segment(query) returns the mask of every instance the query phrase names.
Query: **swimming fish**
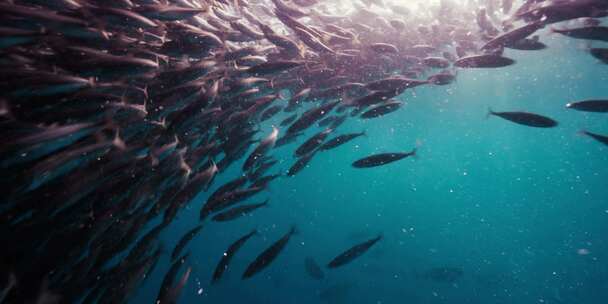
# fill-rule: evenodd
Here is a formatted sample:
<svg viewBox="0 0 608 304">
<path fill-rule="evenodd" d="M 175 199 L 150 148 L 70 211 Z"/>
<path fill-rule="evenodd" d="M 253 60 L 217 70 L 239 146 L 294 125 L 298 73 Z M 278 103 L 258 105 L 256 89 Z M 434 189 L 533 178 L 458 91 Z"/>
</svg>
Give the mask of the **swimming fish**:
<svg viewBox="0 0 608 304">
<path fill-rule="evenodd" d="M 592 100 L 575 101 L 567 104 L 566 107 L 572 109 L 581 111 L 605 113 L 608 112 L 608 100 L 600 99 L 596 99 Z"/>
<path fill-rule="evenodd" d="M 228 268 L 232 259 L 239 249 L 254 235 L 258 234 L 257 230 L 255 229 L 247 234 L 241 237 L 234 242 L 226 249 L 216 267 L 214 272 L 212 276 L 212 284 L 217 282 L 221 278 L 223 274 Z"/>
<path fill-rule="evenodd" d="M 414 149 L 410 152 L 401 153 L 403 152 L 395 153 L 385 153 L 375 154 L 358 160 L 352 163 L 352 166 L 356 168 L 368 168 L 372 167 L 381 166 L 390 163 L 412 156 L 416 156 L 416 150 L 418 149 Z"/>
<path fill-rule="evenodd" d="M 358 132 L 360 133 L 355 133 L 343 134 L 335 137 L 329 140 L 322 145 L 322 146 L 318 149 L 322 151 L 325 150 L 329 150 L 335 148 L 344 144 L 356 138 L 367 134 L 364 132 Z"/>
<path fill-rule="evenodd" d="M 270 265 L 278 256 L 283 250 L 287 244 L 291 237 L 296 232 L 295 225 L 283 236 L 269 247 L 259 254 L 254 261 L 249 264 L 246 269 L 242 276 L 242 279 L 247 279 L 258 273 Z"/>
<path fill-rule="evenodd" d="M 550 128 L 558 126 L 558 122 L 548 117 L 532 113 L 526 112 L 495 112 L 490 109 L 489 108 L 487 116 L 492 115 L 497 116 L 515 123 L 532 127 L 545 128 Z"/>
<path fill-rule="evenodd" d="M 233 220 L 246 215 L 259 208 L 268 205 L 268 200 L 261 203 L 244 205 L 238 206 L 227 210 L 217 214 L 212 217 L 212 220 L 215 221 L 221 222 Z"/>
<path fill-rule="evenodd" d="M 380 240 L 382 239 L 382 235 L 378 235 L 378 236 L 374 238 L 353 246 L 347 250 L 340 254 L 330 261 L 327 265 L 328 268 L 336 268 L 342 266 L 351 262 L 362 255 L 370 249 L 374 245 Z"/>
</svg>

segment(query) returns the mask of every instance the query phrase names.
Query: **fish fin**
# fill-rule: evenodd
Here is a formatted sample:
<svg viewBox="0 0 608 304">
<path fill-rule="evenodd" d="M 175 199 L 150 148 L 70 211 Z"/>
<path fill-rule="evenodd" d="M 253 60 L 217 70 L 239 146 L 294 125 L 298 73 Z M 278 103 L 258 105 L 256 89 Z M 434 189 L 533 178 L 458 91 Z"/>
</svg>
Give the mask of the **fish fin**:
<svg viewBox="0 0 608 304">
<path fill-rule="evenodd" d="M 578 131 L 577 130 L 577 135 L 582 136 L 586 136 L 588 135 L 588 131 L 583 129 L 582 129 Z"/>
<path fill-rule="evenodd" d="M 410 153 L 410 154 L 413 158 L 417 160 L 418 158 L 417 151 L 418 147 L 415 147 Z"/>
<path fill-rule="evenodd" d="M 551 26 L 549 29 L 549 30 L 548 34 L 551 35 L 555 34 L 560 33 L 561 30 L 556 28 L 557 27 Z"/>
<path fill-rule="evenodd" d="M 495 114 L 494 113 L 491 107 L 488 107 L 488 108 L 485 118 L 488 119 L 491 115 Z"/>
<path fill-rule="evenodd" d="M 294 223 L 291 227 L 290 232 L 292 234 L 298 234 L 300 233 L 295 224 Z"/>
</svg>

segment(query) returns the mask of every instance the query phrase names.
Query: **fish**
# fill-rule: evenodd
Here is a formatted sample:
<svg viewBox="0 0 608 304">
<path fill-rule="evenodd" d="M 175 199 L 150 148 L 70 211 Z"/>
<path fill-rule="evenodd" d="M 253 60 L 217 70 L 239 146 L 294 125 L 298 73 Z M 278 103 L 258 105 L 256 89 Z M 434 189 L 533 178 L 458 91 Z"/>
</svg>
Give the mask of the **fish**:
<svg viewBox="0 0 608 304">
<path fill-rule="evenodd" d="M 358 160 L 352 163 L 353 168 L 367 168 L 385 165 L 411 156 L 416 156 L 416 150 L 418 149 L 414 149 L 410 152 L 404 152 L 394 153 L 385 153 L 375 154 Z"/>
<path fill-rule="evenodd" d="M 514 64 L 515 60 L 497 55 L 489 54 L 482 55 L 478 55 L 463 57 L 454 62 L 454 66 L 462 68 L 496 68 L 509 66 Z"/>
<path fill-rule="evenodd" d="M 228 192 L 222 195 L 212 199 L 208 199 L 203 206 L 200 211 L 200 219 L 202 220 L 206 218 L 210 213 L 219 211 L 229 207 L 237 203 L 255 195 L 265 189 L 261 187 L 250 187 L 245 189 L 237 189 L 233 191 Z"/>
<path fill-rule="evenodd" d="M 263 140 L 260 143 L 252 153 L 248 157 L 245 161 L 242 167 L 243 171 L 249 171 L 259 159 L 263 157 L 267 152 L 273 148 L 277 140 L 279 132 L 278 128 L 273 126 L 271 133 Z"/>
<path fill-rule="evenodd" d="M 436 74 L 432 75 L 427 78 L 427 82 L 436 85 L 446 85 L 450 84 L 455 81 L 456 77 L 454 74 L 447 72 L 443 72 Z"/>
<path fill-rule="evenodd" d="M 358 137 L 366 135 L 367 134 L 363 131 L 364 132 L 355 133 L 343 134 L 335 137 L 329 140 L 322 145 L 319 149 L 321 151 L 333 149 L 342 145 Z"/>
<path fill-rule="evenodd" d="M 598 59 L 605 64 L 608 64 L 608 48 L 590 48 L 590 50 L 589 51 L 592 56 Z"/>
<path fill-rule="evenodd" d="M 593 100 L 589 100 L 577 101 L 571 102 L 566 105 L 566 108 L 572 109 L 580 111 L 592 112 L 601 113 L 608 113 L 608 100 L 600 99 L 595 99 Z"/>
<path fill-rule="evenodd" d="M 395 54 L 399 52 L 399 51 L 396 46 L 386 43 L 375 43 L 370 45 L 370 49 L 378 53 L 384 53 Z"/>
<path fill-rule="evenodd" d="M 583 131 L 579 131 L 579 133 L 590 137 L 597 141 L 606 145 L 608 145 L 608 136 L 590 132 L 585 130 L 581 130 Z"/>
<path fill-rule="evenodd" d="M 202 229 L 202 225 L 197 225 L 197 226 L 185 233 L 182 237 L 178 242 L 172 252 L 171 257 L 172 260 L 176 260 L 183 249 L 200 231 Z"/>
<path fill-rule="evenodd" d="M 446 59 L 441 57 L 427 57 L 423 59 L 423 64 L 429 67 L 434 68 L 439 68 L 444 69 L 449 67 L 450 66 L 450 62 Z"/>
<path fill-rule="evenodd" d="M 489 108 L 487 116 L 494 115 L 513 122 L 518 124 L 532 127 L 545 128 L 550 128 L 558 126 L 558 122 L 548 117 L 532 113 L 526 112 L 495 112 Z"/>
<path fill-rule="evenodd" d="M 526 50 L 530 51 L 537 50 L 543 50 L 547 48 L 547 45 L 539 41 L 539 37 L 537 36 L 533 36 L 532 38 L 528 38 L 522 39 L 511 44 L 505 47 L 507 47 L 513 49 L 522 50 Z"/>
<path fill-rule="evenodd" d="M 277 114 L 282 110 L 283 110 L 283 106 L 279 105 L 275 105 L 265 110 L 261 115 L 260 121 L 262 122 L 267 120 L 271 118 Z"/>
<path fill-rule="evenodd" d="M 393 112 L 401 108 L 402 104 L 400 101 L 394 100 L 390 100 L 386 102 L 385 102 L 370 109 L 360 115 L 361 118 L 368 119 L 379 117 Z"/>
<path fill-rule="evenodd" d="M 315 259 L 311 257 L 307 257 L 304 261 L 305 269 L 309 276 L 314 279 L 316 280 L 320 280 L 324 278 L 324 272 L 315 260 Z"/>
<path fill-rule="evenodd" d="M 333 129 L 326 129 L 314 135 L 302 144 L 296 149 L 295 154 L 297 157 L 301 157 L 310 153 L 314 150 L 321 146 L 323 142 L 332 131 L 333 133 Z"/>
<path fill-rule="evenodd" d="M 185 262 L 191 254 L 187 253 L 174 261 L 165 275 L 162 281 L 160 289 L 156 299 L 155 303 L 163 303 L 171 297 L 173 285 L 175 278 L 181 267 Z"/>
<path fill-rule="evenodd" d="M 608 42 L 608 27 L 604 26 L 584 26 L 586 27 L 574 28 L 566 28 L 562 29 L 552 28 L 551 30 L 552 32 L 567 36 L 571 38 L 600 41 Z"/>
<path fill-rule="evenodd" d="M 246 279 L 250 278 L 261 271 L 268 267 L 279 255 L 283 251 L 285 247 L 288 243 L 292 235 L 296 233 L 296 229 L 294 225 L 288 232 L 270 246 L 260 253 L 247 267 L 242 276 L 242 279 Z"/>
<path fill-rule="evenodd" d="M 243 205 L 236 207 L 232 208 L 217 214 L 212 217 L 212 220 L 220 222 L 229 221 L 233 220 L 246 215 L 257 209 L 268 205 L 268 200 L 263 201 L 265 202 L 254 204 Z"/>
<path fill-rule="evenodd" d="M 219 187 L 210 195 L 209 194 L 208 200 L 212 200 L 218 198 L 227 193 L 235 190 L 243 186 L 247 183 L 247 177 L 245 176 L 241 176 L 237 178 L 230 181 Z"/>
<path fill-rule="evenodd" d="M 278 61 L 261 63 L 253 66 L 247 69 L 247 73 L 254 75 L 266 75 L 284 71 L 289 70 L 302 65 L 304 62 L 294 61 L 290 61 L 284 60 L 286 61 Z"/>
<path fill-rule="evenodd" d="M 481 47 L 481 50 L 490 50 L 495 49 L 501 47 L 510 47 L 515 45 L 519 42 L 525 39 L 529 36 L 533 34 L 538 30 L 544 27 L 544 25 L 541 21 L 530 23 L 525 25 L 498 36 L 489 41 Z"/>
<path fill-rule="evenodd" d="M 287 134 L 292 134 L 297 133 L 306 129 L 320 119 L 325 116 L 337 106 L 341 101 L 335 101 L 333 102 L 329 102 L 317 108 L 314 108 L 302 114 L 294 123 L 290 125 L 286 131 Z"/>
<path fill-rule="evenodd" d="M 317 150 L 313 150 L 313 151 L 309 153 L 298 158 L 296 162 L 289 168 L 287 172 L 287 176 L 294 176 L 306 167 L 307 167 L 310 162 L 315 154 Z"/>
<path fill-rule="evenodd" d="M 357 244 L 333 258 L 327 265 L 327 268 L 337 268 L 345 265 L 360 257 L 379 241 L 382 239 L 382 235 L 378 235 L 377 237 L 373 238 L 361 243 Z"/>
<path fill-rule="evenodd" d="M 231 261 L 234 256 L 247 241 L 253 236 L 258 234 L 257 228 L 252 230 L 252 231 L 246 234 L 235 241 L 228 247 L 222 255 L 222 257 L 218 263 L 215 269 L 211 280 L 212 284 L 216 283 L 219 281 L 223 274 L 229 267 Z"/>
<path fill-rule="evenodd" d="M 163 276 L 156 300 L 175 304 L 193 272 L 184 253 L 202 226 L 177 225 L 193 206 L 200 208 L 200 220 L 229 219 L 254 210 L 256 204 L 242 203 L 270 188 L 284 176 L 294 176 L 310 165 L 316 153 L 323 150 L 328 157 L 339 157 L 328 152 L 362 135 L 366 131 L 308 139 L 306 146 L 286 144 L 299 140 L 310 127 L 335 130 L 347 122 L 362 123 L 354 115 L 379 117 L 398 107 L 392 99 L 416 87 L 429 85 L 429 90 L 444 90 L 434 86 L 456 84 L 458 68 L 515 66 L 508 49 L 531 51 L 545 49 L 543 28 L 568 20 L 568 27 L 553 27 L 553 39 L 584 39 L 586 44 L 606 41 L 602 18 L 608 16 L 608 3 L 598 0 L 564 1 L 469 1 L 472 5 L 422 4 L 414 10 L 386 1 L 356 1 L 348 7 L 334 1 L 302 0 L 249 1 L 245 0 L 196 1 L 167 1 L 131 0 L 111 1 L 91 0 L 13 1 L 0 2 L 0 86 L 4 90 L 0 102 L 0 163 L 2 174 L 0 210 L 2 240 L 9 245 L 3 252 L 4 285 L 0 292 L 1 303 L 125 303 L 138 300 L 142 288 Z M 156 271 L 164 251 L 161 235 L 169 225 L 177 229 L 169 268 Z M 402 157 L 407 153 L 388 153 L 359 161 L 362 167 L 381 165 Z M 606 47 L 584 47 L 591 63 L 608 64 Z M 348 288 L 339 288 L 334 298 L 331 287 L 320 290 L 321 301 L 347 301 Z M 266 134 L 258 136 L 272 118 L 281 122 Z M 584 103 L 572 102 L 568 108 L 600 110 Z M 277 156 L 296 152 L 301 157 L 290 162 Z M 606 136 L 586 131 L 585 135 L 603 143 Z M 525 61 L 526 52 L 518 52 L 518 60 Z M 282 172 L 268 172 L 279 165 Z"/>
<path fill-rule="evenodd" d="M 288 116 L 288 117 L 281 121 L 279 125 L 283 127 L 284 127 L 291 124 L 292 123 L 297 119 L 298 115 L 299 114 L 295 114 Z"/>
</svg>

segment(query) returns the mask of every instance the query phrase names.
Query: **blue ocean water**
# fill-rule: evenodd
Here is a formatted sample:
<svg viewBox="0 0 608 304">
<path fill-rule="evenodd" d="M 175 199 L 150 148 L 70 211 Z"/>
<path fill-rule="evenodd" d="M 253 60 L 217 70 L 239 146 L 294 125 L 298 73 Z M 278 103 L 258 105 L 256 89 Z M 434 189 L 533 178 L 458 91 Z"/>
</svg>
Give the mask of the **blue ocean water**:
<svg viewBox="0 0 608 304">
<path fill-rule="evenodd" d="M 268 198 L 270 205 L 235 221 L 223 223 L 207 221 L 187 249 L 191 254 L 185 265 L 192 267 L 192 274 L 180 298 L 181 303 L 607 303 L 608 299 L 608 182 L 608 147 L 576 133 L 582 129 L 604 134 L 608 133 L 606 115 L 573 111 L 563 107 L 570 101 L 602 97 L 608 94 L 608 69 L 584 51 L 588 43 L 542 32 L 541 38 L 550 48 L 538 52 L 506 50 L 505 55 L 516 60 L 518 64 L 500 69 L 458 70 L 457 81 L 449 86 L 424 86 L 408 92 L 398 98 L 408 103 L 403 108 L 380 119 L 363 120 L 350 119 L 335 133 L 364 132 L 368 134 L 334 150 L 317 153 L 307 168 L 294 177 L 281 177 L 249 202 L 260 202 Z M 218 176 L 209 192 L 199 194 L 161 236 L 169 253 L 184 232 L 198 224 L 199 210 L 209 193 L 240 174 L 241 161 Z M 287 232 L 294 225 L 298 230 L 279 257 L 264 271 L 247 280 L 240 279 L 243 271 L 258 254 Z M 561 123 L 556 128 L 540 129 L 521 126 L 493 116 L 485 118 L 489 108 L 498 111 L 524 110 L 552 117 Z M 373 153 L 407 151 L 417 146 L 418 156 L 377 168 L 355 169 L 350 165 L 353 161 Z M 132 299 L 132 303 L 151 303 L 155 300 L 163 275 L 171 264 L 167 253 Z M 325 265 L 340 252 L 381 233 L 384 238 L 360 258 L 341 268 L 328 270 Z M 219 283 L 211 285 L 211 275 L 223 253 L 230 244 L 254 228 L 260 231 L 239 250 Z M 292 154 L 299 143 L 322 128 L 309 129 L 297 142 L 273 150 L 272 155 L 281 161 L 278 167 L 283 173 L 296 161 Z M 433 279 L 429 271 L 443 267 L 462 269 L 462 276 L 450 282 Z M 311 279 L 304 267 L 305 257 L 313 257 L 323 268 L 326 276 L 321 280 Z M 262 126 L 261 137 L 269 133 L 272 125 L 280 122 L 286 116 L 279 115 Z"/>
</svg>

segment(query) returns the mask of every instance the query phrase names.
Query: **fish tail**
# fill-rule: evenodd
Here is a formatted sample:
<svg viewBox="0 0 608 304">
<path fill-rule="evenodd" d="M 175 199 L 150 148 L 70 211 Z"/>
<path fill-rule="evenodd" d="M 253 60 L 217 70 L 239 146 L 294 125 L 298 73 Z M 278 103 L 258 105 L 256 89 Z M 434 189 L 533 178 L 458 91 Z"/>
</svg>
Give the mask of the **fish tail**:
<svg viewBox="0 0 608 304">
<path fill-rule="evenodd" d="M 561 33 L 561 30 L 560 30 L 553 26 L 552 26 L 550 27 L 549 28 L 549 35 L 552 35 L 557 33 Z"/>
<path fill-rule="evenodd" d="M 577 135 L 582 136 L 586 136 L 588 135 L 588 131 L 583 129 L 582 129 L 578 131 L 577 130 Z"/>
<path fill-rule="evenodd" d="M 492 109 L 493 108 L 489 107 L 488 108 L 485 118 L 487 119 L 492 115 L 495 113 Z"/>
</svg>

